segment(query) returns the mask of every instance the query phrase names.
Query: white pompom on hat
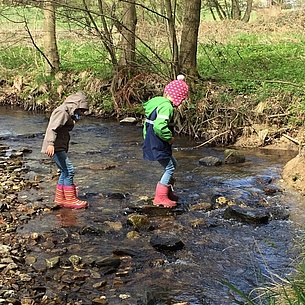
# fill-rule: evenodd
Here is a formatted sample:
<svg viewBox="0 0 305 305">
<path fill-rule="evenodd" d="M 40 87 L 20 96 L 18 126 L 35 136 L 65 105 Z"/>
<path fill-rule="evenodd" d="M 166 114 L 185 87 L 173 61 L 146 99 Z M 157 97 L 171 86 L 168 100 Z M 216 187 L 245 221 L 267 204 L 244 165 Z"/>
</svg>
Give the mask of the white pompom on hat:
<svg viewBox="0 0 305 305">
<path fill-rule="evenodd" d="M 167 84 L 164 90 L 164 93 L 170 96 L 173 104 L 175 106 L 179 106 L 182 102 L 182 101 L 188 97 L 188 86 L 184 80 L 186 78 L 182 75 L 178 75 L 176 80 L 171 81 L 168 85 Z"/>
</svg>

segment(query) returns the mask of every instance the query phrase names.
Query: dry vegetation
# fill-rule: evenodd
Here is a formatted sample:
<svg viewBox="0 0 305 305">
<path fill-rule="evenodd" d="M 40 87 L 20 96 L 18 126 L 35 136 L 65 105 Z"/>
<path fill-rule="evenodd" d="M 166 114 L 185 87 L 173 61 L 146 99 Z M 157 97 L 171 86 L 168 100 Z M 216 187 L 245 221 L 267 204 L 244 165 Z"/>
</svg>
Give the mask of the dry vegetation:
<svg viewBox="0 0 305 305">
<path fill-rule="evenodd" d="M 252 22 L 246 23 L 239 21 L 234 21 L 230 20 L 218 22 L 212 21 L 208 21 L 202 22 L 199 31 L 199 42 L 206 43 L 215 40 L 224 44 L 230 42 L 233 36 L 240 34 L 274 34 L 274 39 L 276 39 L 277 35 L 281 35 L 293 32 L 294 33 L 299 33 L 303 34 L 305 27 L 305 11 L 302 10 L 298 11 L 283 10 L 279 7 L 275 6 L 264 10 L 262 9 L 255 12 L 257 15 L 256 19 Z M 268 36 L 268 41 L 270 42 L 270 36 Z"/>
</svg>

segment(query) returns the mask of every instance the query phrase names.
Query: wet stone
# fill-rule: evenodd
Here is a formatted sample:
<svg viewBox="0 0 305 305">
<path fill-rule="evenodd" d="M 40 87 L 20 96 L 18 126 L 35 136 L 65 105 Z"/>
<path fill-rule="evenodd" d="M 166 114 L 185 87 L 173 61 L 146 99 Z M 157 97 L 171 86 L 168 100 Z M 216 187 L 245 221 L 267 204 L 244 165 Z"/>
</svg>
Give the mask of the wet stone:
<svg viewBox="0 0 305 305">
<path fill-rule="evenodd" d="M 110 257 L 107 257 L 103 258 L 97 258 L 94 264 L 96 267 L 101 268 L 117 268 L 119 267 L 121 262 L 120 259 Z"/>
<path fill-rule="evenodd" d="M 47 267 L 45 259 L 38 257 L 37 257 L 35 262 L 32 265 L 33 268 L 38 272 L 42 273 L 46 271 L 47 269 Z"/>
<path fill-rule="evenodd" d="M 230 149 L 226 149 L 224 152 L 224 163 L 227 164 L 231 164 L 244 163 L 245 161 L 245 156 L 241 153 L 239 151 Z"/>
<path fill-rule="evenodd" d="M 129 215 L 128 220 L 129 223 L 132 224 L 135 229 L 139 229 L 148 228 L 150 226 L 150 222 L 147 216 L 146 215 L 142 215 L 132 214 L 133 215 Z"/>
<path fill-rule="evenodd" d="M 106 226 L 85 226 L 85 227 L 81 229 L 79 233 L 82 235 L 90 234 L 97 235 L 101 235 L 103 234 L 108 230 L 104 227 Z M 109 226 L 108 227 L 109 229 Z"/>
<path fill-rule="evenodd" d="M 176 251 L 181 249 L 184 247 L 184 243 L 178 238 L 175 236 L 171 234 L 163 233 L 159 233 L 161 234 L 153 234 L 150 240 L 150 244 L 156 249 L 160 251 L 166 250 L 167 251 Z"/>
<path fill-rule="evenodd" d="M 6 271 L 14 270 L 18 269 L 18 265 L 14 263 L 9 263 L 6 267 Z"/>
<path fill-rule="evenodd" d="M 58 256 L 48 259 L 45 260 L 46 262 L 47 267 L 50 269 L 54 268 L 58 266 L 59 266 L 60 261 L 60 257 Z"/>
<path fill-rule="evenodd" d="M 132 117 L 127 117 L 121 120 L 120 121 L 120 125 L 136 125 L 138 121 L 136 118 Z"/>
<path fill-rule="evenodd" d="M 131 213 L 135 212 L 140 213 L 144 213 L 149 216 L 167 216 L 181 214 L 186 212 L 187 208 L 183 205 L 178 204 L 176 207 L 172 208 L 166 208 L 164 207 L 147 204 L 142 201 L 140 201 L 135 204 L 137 205 L 131 205 L 129 206 L 129 210 L 125 210 L 125 213 Z"/>
<path fill-rule="evenodd" d="M 100 281 L 94 284 L 93 287 L 94 288 L 99 289 L 105 287 L 107 285 L 107 281 L 105 280 L 101 281 Z"/>
<path fill-rule="evenodd" d="M 11 249 L 11 247 L 7 245 L 0 244 L 0 254 L 3 258 L 4 255 L 9 253 Z"/>
<path fill-rule="evenodd" d="M 31 265 L 35 263 L 36 261 L 36 257 L 34 256 L 26 256 L 25 258 L 25 262 L 27 265 Z"/>
<path fill-rule="evenodd" d="M 208 157 L 204 157 L 199 160 L 199 164 L 205 166 L 218 166 L 222 165 L 222 160 L 216 157 L 210 156 L 206 156 Z"/>
<path fill-rule="evenodd" d="M 30 275 L 26 274 L 19 274 L 20 280 L 24 282 L 28 282 L 32 280 L 30 279 L 32 279 Z"/>
<path fill-rule="evenodd" d="M 281 189 L 275 186 L 271 186 L 267 185 L 269 186 L 265 186 L 263 189 L 265 193 L 265 194 L 269 195 L 273 195 L 276 194 L 276 193 L 281 191 Z"/>
<path fill-rule="evenodd" d="M 127 233 L 126 237 L 129 239 L 135 239 L 140 237 L 140 233 L 136 231 L 131 231 Z"/>
<path fill-rule="evenodd" d="M 207 211 L 212 209 L 212 204 L 208 202 L 201 202 L 190 206 L 190 211 L 198 210 Z"/>
<path fill-rule="evenodd" d="M 140 255 L 140 253 L 132 249 L 115 249 L 114 251 L 113 249 L 113 254 L 119 256 L 125 256 L 136 257 Z"/>
<path fill-rule="evenodd" d="M 92 301 L 93 305 L 107 305 L 108 303 L 107 299 L 105 298 L 107 297 L 101 297 L 99 298 L 94 298 Z"/>
<path fill-rule="evenodd" d="M 0 151 L 4 151 L 3 150 L 5 151 L 9 149 L 9 146 L 2 144 L 0 144 Z M 1 139 L 1 138 L 0 137 L 0 139 Z"/>
<path fill-rule="evenodd" d="M 11 212 L 11 223 L 5 222 L 0 212 L 1 244 L 13 246 L 4 254 L 7 258 L 0 273 L 0 295 L 5 305 L 9 304 L 3 293 L 13 291 L 12 296 L 8 293 L 6 297 L 17 305 L 37 304 L 58 305 L 98 304 L 125 305 L 164 304 L 181 305 L 196 304 L 204 303 L 229 305 L 237 298 L 226 289 L 217 287 L 219 278 L 229 278 L 236 287 L 253 289 L 257 286 L 253 273 L 249 273 L 248 267 L 260 266 L 261 259 L 249 255 L 249 243 L 253 251 L 253 240 L 268 239 L 269 245 L 261 244 L 267 263 L 272 259 L 271 271 L 285 270 L 283 255 L 288 255 L 291 263 L 290 255 L 285 252 L 292 234 L 284 222 L 270 222 L 265 226 L 257 226 L 253 231 L 253 225 L 223 219 L 224 210 L 231 202 L 250 202 L 242 197 L 254 184 L 259 196 L 266 198 L 263 188 L 267 182 L 260 183 L 254 179 L 243 186 L 244 178 L 238 174 L 251 174 L 246 166 L 226 166 L 221 168 L 224 172 L 198 166 L 198 155 L 190 160 L 181 150 L 179 160 L 182 165 L 177 173 L 180 201 L 176 209 L 167 209 L 153 206 L 151 202 L 154 190 L 152 183 L 159 177 L 148 174 L 146 163 L 143 167 L 138 161 L 141 157 L 140 147 L 130 149 L 136 141 L 134 136 L 114 145 L 108 142 L 113 135 L 111 130 L 107 131 L 107 137 L 100 147 L 100 137 L 94 138 L 97 152 L 86 158 L 86 147 L 81 147 L 81 140 L 77 144 L 83 151 L 71 150 L 76 161 L 78 182 L 91 205 L 88 210 L 76 212 L 76 219 L 72 225 L 57 218 L 61 211 L 52 209 L 56 176 L 51 177 L 54 163 L 47 159 L 37 162 L 32 157 L 29 166 L 18 159 L 5 159 L 8 165 L 0 166 L 1 202 L 8 203 L 11 209 L 2 212 Z M 140 230 L 126 224 L 128 216 L 135 213 L 148 218 L 156 231 Z M 227 199 L 212 208 L 204 205 L 216 193 Z M 60 255 L 60 263 L 56 268 L 48 269 L 45 260 Z M 267 209 L 272 218 L 285 217 L 285 210 L 281 211 Z M 266 167 L 256 168 L 255 172 L 263 172 L 268 168 L 268 174 L 274 172 L 268 160 Z M 75 255 L 82 257 L 82 262 L 74 265 L 68 258 Z M 91 135 L 99 135 L 100 129 L 106 130 L 99 122 L 96 128 L 90 124 L 94 131 Z M 162 241 L 153 247 L 151 243 L 155 234 L 162 236 Z M 109 186 L 114 187 L 119 196 L 107 197 Z M 9 269 L 6 275 L 2 272 L 10 263 L 15 263 L 19 269 Z M 268 209 L 277 199 L 275 195 L 268 199 Z M 143 199 L 142 203 L 135 202 L 143 194 L 151 201 Z M 128 202 L 124 196 L 129 193 L 133 201 Z M 105 172 L 115 162 L 114 171 Z M 89 131 L 78 125 L 76 131 Z M 231 184 L 231 178 L 237 181 L 237 187 Z M 137 239 L 128 239 L 135 231 Z M 18 226 L 20 239 L 14 232 Z M 31 147 L 40 146 L 41 139 Z M 25 166 L 29 171 L 27 175 L 22 170 Z M 193 203 L 198 203 L 197 208 L 191 209 Z M 126 128 L 117 127 L 126 134 Z M 183 247 L 183 241 L 187 241 L 187 247 Z M 36 189 L 40 195 L 35 197 Z M 249 161 L 249 167 L 255 167 Z M 22 256 L 27 264 L 22 263 Z M 95 164 L 88 165 L 88 161 Z"/>
<path fill-rule="evenodd" d="M 268 223 L 269 219 L 270 219 L 270 215 L 267 209 L 263 208 L 255 208 L 257 209 L 247 207 L 247 208 L 240 207 L 240 206 L 235 205 L 227 208 L 224 213 L 223 217 L 226 219 L 234 219 L 239 220 L 246 223 L 251 223 L 264 224 Z"/>
<path fill-rule="evenodd" d="M 73 255 L 69 257 L 69 261 L 71 262 L 73 266 L 79 265 L 81 263 L 82 259 L 80 256 L 76 255 Z"/>
<path fill-rule="evenodd" d="M 110 193 L 106 194 L 106 197 L 110 199 L 117 199 L 119 200 L 128 199 L 130 195 L 129 194 L 125 194 L 118 192 L 113 192 L 115 193 Z"/>
<path fill-rule="evenodd" d="M 10 154 L 10 158 L 15 158 L 22 157 L 23 156 L 23 152 L 13 152 Z"/>
</svg>

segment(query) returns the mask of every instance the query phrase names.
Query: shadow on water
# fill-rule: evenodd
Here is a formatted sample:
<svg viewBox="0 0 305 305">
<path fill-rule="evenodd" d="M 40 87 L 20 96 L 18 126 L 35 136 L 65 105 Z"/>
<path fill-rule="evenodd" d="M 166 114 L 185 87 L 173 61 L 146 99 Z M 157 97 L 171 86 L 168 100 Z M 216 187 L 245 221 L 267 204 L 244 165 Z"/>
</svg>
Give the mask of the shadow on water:
<svg viewBox="0 0 305 305">
<path fill-rule="evenodd" d="M 179 149 L 196 145 L 186 138 L 177 139 L 174 152 L 179 164 L 176 174 L 176 185 L 175 190 L 180 197 L 178 212 L 161 213 L 148 213 L 150 226 L 135 230 L 128 220 L 143 196 L 153 197 L 156 183 L 162 172 L 158 163 L 142 161 L 142 129 L 137 126 L 125 126 L 92 118 L 85 118 L 77 124 L 71 135 L 70 157 L 76 169 L 76 183 L 79 187 L 81 196 L 89 201 L 89 209 L 83 210 L 54 209 L 34 218 L 18 230 L 20 236 L 36 232 L 49 237 L 55 245 L 51 252 L 44 252 L 38 247 L 33 247 L 33 253 L 42 258 L 49 258 L 59 254 L 63 259 L 75 253 L 88 262 L 93 257 L 119 256 L 121 264 L 119 270 L 93 269 L 77 294 L 78 300 L 87 300 L 88 294 L 100 296 L 102 290 L 96 289 L 96 283 L 106 278 L 107 284 L 102 292 L 112 304 L 139 304 L 152 305 L 188 302 L 192 305 L 206 304 L 225 305 L 238 304 L 239 298 L 222 281 L 227 281 L 246 293 L 269 282 L 277 281 L 276 275 L 285 276 L 293 270 L 292 263 L 298 254 L 295 243 L 300 233 L 299 225 L 288 219 L 273 219 L 262 225 L 223 218 L 222 207 L 205 210 L 191 208 L 199 204 L 214 203 L 217 198 L 221 197 L 253 207 L 260 205 L 276 206 L 288 211 L 293 202 L 280 189 L 268 196 L 264 187 L 277 187 L 283 165 L 295 155 L 277 151 L 243 150 L 247 162 L 237 165 L 223 165 L 216 167 L 200 166 L 198 160 L 205 156 L 223 157 L 223 149 L 203 148 L 192 150 Z M 42 177 L 41 202 L 47 206 L 52 204 L 56 182 L 56 166 L 39 152 L 47 121 L 46 117 L 0 107 L 0 138 L 14 150 L 27 145 L 33 151 L 27 158 L 27 166 L 33 174 Z M 151 235 L 162 232 L 172 233 L 183 242 L 184 246 L 180 251 L 158 251 L 150 245 Z M 38 195 L 21 192 L 25 196 L 36 201 Z M 49 289 L 56 291 L 56 283 L 49 281 Z M 137 232 L 136 238 L 127 238 L 132 230 Z M 67 300 L 75 299 L 72 291 Z"/>
</svg>

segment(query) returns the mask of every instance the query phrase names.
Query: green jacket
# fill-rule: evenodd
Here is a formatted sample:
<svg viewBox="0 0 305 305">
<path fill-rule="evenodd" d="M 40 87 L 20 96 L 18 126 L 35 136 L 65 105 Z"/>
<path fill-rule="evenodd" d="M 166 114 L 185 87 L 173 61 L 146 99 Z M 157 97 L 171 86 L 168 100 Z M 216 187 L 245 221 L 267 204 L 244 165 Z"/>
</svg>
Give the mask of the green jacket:
<svg viewBox="0 0 305 305">
<path fill-rule="evenodd" d="M 174 109 L 171 103 L 167 98 L 163 97 L 154 97 L 148 101 L 143 104 L 144 109 L 146 117 L 149 118 L 153 111 L 157 108 L 157 116 L 154 121 L 153 128 L 154 132 L 158 137 L 164 141 L 169 141 L 172 137 L 172 132 L 169 127 L 169 123 L 173 120 Z M 146 124 L 144 124 L 143 134 L 144 139 L 146 135 Z"/>
</svg>

